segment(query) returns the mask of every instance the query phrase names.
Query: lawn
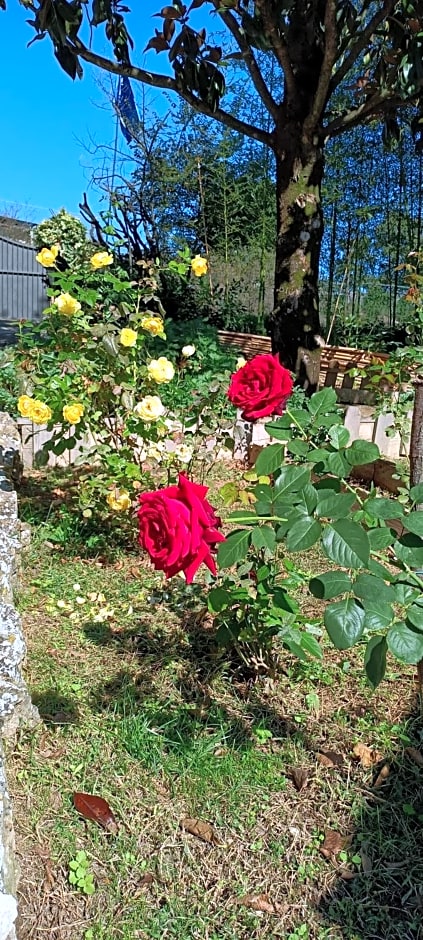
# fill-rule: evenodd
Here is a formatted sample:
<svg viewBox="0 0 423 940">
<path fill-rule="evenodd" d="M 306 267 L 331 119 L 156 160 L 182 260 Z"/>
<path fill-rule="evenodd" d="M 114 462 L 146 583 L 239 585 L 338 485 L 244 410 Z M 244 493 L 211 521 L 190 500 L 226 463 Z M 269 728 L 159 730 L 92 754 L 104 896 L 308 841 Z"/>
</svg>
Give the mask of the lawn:
<svg viewBox="0 0 423 940">
<path fill-rule="evenodd" d="M 169 585 L 133 553 L 83 559 L 64 551 L 50 512 L 47 530 L 40 516 L 25 563 L 25 578 L 19 601 L 28 647 L 26 678 L 42 720 L 35 732 L 23 733 L 9 756 L 9 780 L 14 800 L 17 848 L 21 869 L 19 938 L 64 940 L 266 940 L 273 937 L 288 940 L 417 940 L 421 935 L 423 863 L 422 733 L 413 670 L 390 661 L 386 680 L 373 695 L 362 677 L 362 650 L 337 653 L 326 643 L 323 661 L 300 664 L 284 653 L 277 682 L 248 680 L 215 648 L 211 624 L 204 618 L 202 585 L 186 588 L 178 577 Z M 117 820 L 116 833 L 80 816 L 73 805 L 74 791 L 95 794 L 108 802 Z M 24 516 L 40 488 L 42 477 L 34 477 L 22 500 Z M 69 883 L 79 861 L 80 886 Z M 303 597 L 317 615 L 320 602 Z M 312 565 L 308 552 L 303 565 Z"/>
</svg>

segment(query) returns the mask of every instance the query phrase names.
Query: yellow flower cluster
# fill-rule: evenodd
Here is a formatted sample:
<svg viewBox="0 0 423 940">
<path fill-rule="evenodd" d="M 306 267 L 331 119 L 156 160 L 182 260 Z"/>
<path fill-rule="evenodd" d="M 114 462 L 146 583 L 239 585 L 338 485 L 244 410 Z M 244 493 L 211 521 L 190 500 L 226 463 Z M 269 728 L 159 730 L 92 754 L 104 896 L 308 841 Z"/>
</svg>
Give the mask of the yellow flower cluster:
<svg viewBox="0 0 423 940">
<path fill-rule="evenodd" d="M 130 328 L 123 328 L 120 333 L 119 340 L 120 344 L 125 347 L 132 347 L 136 345 L 138 335 L 137 332 Z"/>
<path fill-rule="evenodd" d="M 97 270 L 112 264 L 113 262 L 113 255 L 106 251 L 101 251 L 96 253 L 91 257 L 90 262 L 93 269 Z"/>
<path fill-rule="evenodd" d="M 67 316 L 72 316 L 81 310 L 81 303 L 74 298 L 67 292 L 61 294 L 54 299 L 54 304 L 62 315 Z"/>
<path fill-rule="evenodd" d="M 36 259 L 43 267 L 49 268 L 54 266 L 58 255 L 59 254 L 60 246 L 56 244 L 57 245 L 52 245 L 50 249 L 44 248 L 36 255 Z"/>
<path fill-rule="evenodd" d="M 127 511 L 131 506 L 131 499 L 128 491 L 123 489 L 114 488 L 106 497 L 106 501 L 111 509 L 114 511 Z"/>
<path fill-rule="evenodd" d="M 81 418 L 84 413 L 84 405 L 80 403 L 72 403 L 74 404 L 67 405 L 63 407 L 63 418 L 71 424 L 74 425 L 80 422 Z"/>
<path fill-rule="evenodd" d="M 20 414 L 24 417 L 28 417 L 36 424 L 45 424 L 49 422 L 52 416 L 52 412 L 49 406 L 43 402 L 26 395 L 21 395 L 18 400 L 18 409 Z"/>
<path fill-rule="evenodd" d="M 191 269 L 193 274 L 198 277 L 204 276 L 208 270 L 208 264 L 207 259 L 200 256 L 201 255 L 196 255 L 191 262 Z"/>
<path fill-rule="evenodd" d="M 154 314 L 148 314 L 141 319 L 141 328 L 153 336 L 164 336 L 164 324 L 162 318 Z"/>
<path fill-rule="evenodd" d="M 166 412 L 159 396 L 145 396 L 134 408 L 135 413 L 145 422 L 152 422 L 156 421 Z"/>
<path fill-rule="evenodd" d="M 156 360 L 151 360 L 147 367 L 148 376 L 158 384 L 164 384 L 169 382 L 173 379 L 175 372 L 173 364 L 165 357 L 160 357 Z"/>
</svg>

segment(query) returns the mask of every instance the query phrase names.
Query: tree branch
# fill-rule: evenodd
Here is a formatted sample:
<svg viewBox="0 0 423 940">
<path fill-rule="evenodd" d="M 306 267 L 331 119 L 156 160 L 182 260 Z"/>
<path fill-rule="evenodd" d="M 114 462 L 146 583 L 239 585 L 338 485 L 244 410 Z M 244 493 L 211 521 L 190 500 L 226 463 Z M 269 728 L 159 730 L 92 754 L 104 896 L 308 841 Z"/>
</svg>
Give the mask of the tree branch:
<svg viewBox="0 0 423 940">
<path fill-rule="evenodd" d="M 329 86 L 330 94 L 337 88 L 356 61 L 361 52 L 365 49 L 369 42 L 372 35 L 383 20 L 387 18 L 392 12 L 396 4 L 397 0 L 384 0 L 381 8 L 372 18 L 361 34 L 359 34 L 356 41 L 340 67 L 334 76 Z"/>
<path fill-rule="evenodd" d="M 295 77 L 290 60 L 287 46 L 279 31 L 276 20 L 270 12 L 270 5 L 267 0 L 256 0 L 256 6 L 262 17 L 266 33 L 271 41 L 273 49 L 280 66 L 284 73 L 286 90 L 289 97 L 295 99 L 297 95 L 297 87 Z"/>
<path fill-rule="evenodd" d="M 306 136 L 310 136 L 313 132 L 316 125 L 320 120 L 326 104 L 332 75 L 332 70 L 337 58 L 338 39 L 336 19 L 336 11 L 337 7 L 336 0 L 327 0 L 325 14 L 324 26 L 325 36 L 325 46 L 323 59 L 318 84 L 310 113 L 306 119 L 304 126 L 304 132 Z"/>
<path fill-rule="evenodd" d="M 228 11 L 223 11 L 219 5 L 218 0 L 213 0 L 216 9 L 227 28 L 232 34 L 238 45 L 257 92 L 271 116 L 277 122 L 279 115 L 279 106 L 273 98 L 267 86 L 255 57 L 246 39 L 245 34 L 241 30 L 237 21 L 233 14 Z"/>
<path fill-rule="evenodd" d="M 413 102 L 412 98 L 406 100 L 397 95 L 393 95 L 389 97 L 378 95 L 374 95 L 372 98 L 365 102 L 359 107 L 335 119 L 324 128 L 324 136 L 326 140 L 333 137 L 338 136 L 345 131 L 347 131 L 361 123 L 369 120 L 377 115 L 387 113 L 394 109 L 409 107 Z"/>
<path fill-rule="evenodd" d="M 122 65 L 93 52 L 84 45 L 78 38 L 73 41 L 68 40 L 68 45 L 72 52 L 85 61 L 104 71 L 114 74 L 124 76 L 148 85 L 165 89 L 174 92 L 185 100 L 195 110 L 207 116 L 216 120 L 235 131 L 259 141 L 272 148 L 272 139 L 270 134 L 262 129 L 238 119 L 222 109 L 212 110 L 191 92 L 182 89 L 172 77 L 152 72 L 133 66 Z"/>
</svg>

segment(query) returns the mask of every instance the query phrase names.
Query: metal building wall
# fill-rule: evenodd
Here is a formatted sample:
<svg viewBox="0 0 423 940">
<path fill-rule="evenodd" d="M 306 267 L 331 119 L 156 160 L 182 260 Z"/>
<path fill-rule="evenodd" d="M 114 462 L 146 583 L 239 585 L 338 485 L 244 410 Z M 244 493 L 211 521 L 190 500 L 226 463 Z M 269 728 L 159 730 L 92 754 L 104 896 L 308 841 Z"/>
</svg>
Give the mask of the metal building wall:
<svg viewBox="0 0 423 940">
<path fill-rule="evenodd" d="M 43 270 L 36 260 L 36 249 L 0 236 L 0 320 L 16 320 L 23 319 L 33 321 L 39 320 L 43 310 L 48 304 L 48 300 L 46 292 L 45 277 Z"/>
</svg>

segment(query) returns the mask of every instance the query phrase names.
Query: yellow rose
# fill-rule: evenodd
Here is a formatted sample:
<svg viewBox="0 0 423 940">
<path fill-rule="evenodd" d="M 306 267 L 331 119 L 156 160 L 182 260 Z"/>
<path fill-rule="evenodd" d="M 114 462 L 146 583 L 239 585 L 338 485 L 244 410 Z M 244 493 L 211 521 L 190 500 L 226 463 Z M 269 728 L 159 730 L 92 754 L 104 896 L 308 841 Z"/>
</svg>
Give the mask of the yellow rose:
<svg viewBox="0 0 423 940">
<path fill-rule="evenodd" d="M 91 257 L 90 261 L 91 265 L 95 270 L 100 269 L 113 263 L 113 255 L 105 251 L 101 251 L 96 253 Z"/>
<path fill-rule="evenodd" d="M 200 255 L 196 255 L 191 262 L 191 269 L 194 275 L 198 277 L 204 276 L 208 270 L 208 263 L 206 258 L 202 258 Z"/>
<path fill-rule="evenodd" d="M 151 360 L 147 367 L 148 376 L 153 379 L 156 383 L 161 384 L 168 383 L 173 379 L 175 372 L 173 364 L 165 357 L 160 357 L 156 360 Z"/>
<path fill-rule="evenodd" d="M 54 299 L 54 304 L 57 308 L 60 313 L 65 316 L 72 316 L 76 313 L 81 310 L 81 304 L 74 298 L 68 293 L 62 293 Z"/>
<path fill-rule="evenodd" d="M 74 404 L 63 406 L 63 418 L 71 424 L 74 425 L 79 423 L 84 412 L 84 405 L 80 403 L 72 403 Z"/>
<path fill-rule="evenodd" d="M 17 406 L 20 414 L 24 417 L 30 417 L 32 408 L 33 400 L 32 398 L 26 395 L 21 395 L 18 400 Z"/>
<path fill-rule="evenodd" d="M 241 356 L 237 359 L 235 368 L 236 370 L 237 371 L 245 366 L 247 361 L 246 360 L 245 358 Z"/>
<path fill-rule="evenodd" d="M 33 398 L 29 416 L 35 424 L 44 424 L 49 422 L 52 416 L 52 412 L 49 406 L 41 401 Z"/>
<path fill-rule="evenodd" d="M 128 347 L 132 347 L 136 345 L 138 335 L 137 332 L 130 328 L 123 328 L 120 333 L 119 341 L 122 346 Z"/>
<path fill-rule="evenodd" d="M 159 396 L 146 396 L 135 406 L 134 410 L 139 417 L 144 421 L 149 422 L 157 421 L 165 412 L 165 409 Z"/>
<path fill-rule="evenodd" d="M 184 358 L 188 358 L 194 355 L 196 351 L 196 347 L 193 345 L 187 345 L 182 348 L 182 354 Z"/>
<path fill-rule="evenodd" d="M 36 256 L 36 260 L 43 266 L 47 268 L 55 266 L 56 259 L 59 253 L 60 245 L 54 245 L 49 249 L 44 247 Z"/>
<path fill-rule="evenodd" d="M 131 506 L 131 499 L 128 491 L 115 488 L 107 495 L 106 500 L 110 508 L 115 511 L 127 511 Z"/>
<path fill-rule="evenodd" d="M 164 336 L 164 325 L 163 321 L 160 316 L 152 315 L 146 315 L 141 320 L 141 327 L 150 334 L 154 336 Z"/>
</svg>

